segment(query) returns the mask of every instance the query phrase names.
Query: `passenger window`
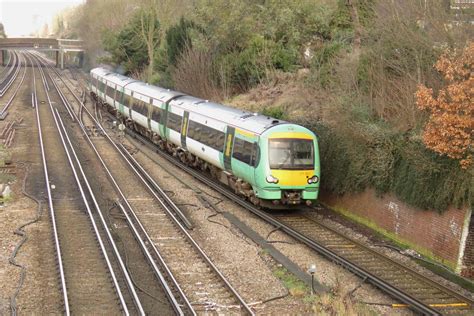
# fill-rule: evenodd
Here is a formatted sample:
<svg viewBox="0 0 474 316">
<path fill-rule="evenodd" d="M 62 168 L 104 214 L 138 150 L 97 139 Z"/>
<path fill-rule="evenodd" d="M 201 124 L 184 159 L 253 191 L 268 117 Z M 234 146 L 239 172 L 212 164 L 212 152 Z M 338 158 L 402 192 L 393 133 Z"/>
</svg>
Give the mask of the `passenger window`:
<svg viewBox="0 0 474 316">
<path fill-rule="evenodd" d="M 255 167 L 256 159 L 256 143 L 252 143 L 244 140 L 237 137 L 235 137 L 234 140 L 234 144 L 233 153 L 232 157 L 240 161 Z"/>
<path fill-rule="evenodd" d="M 212 148 L 221 152 L 223 152 L 224 143 L 225 135 L 224 133 L 218 130 L 200 123 L 193 121 L 189 122 L 188 134 L 187 136 Z"/>
<path fill-rule="evenodd" d="M 180 133 L 181 125 L 182 121 L 182 117 L 178 115 L 171 112 L 169 112 L 168 115 L 167 127 L 171 129 Z"/>
<path fill-rule="evenodd" d="M 132 103 L 132 98 L 131 96 L 126 94 L 125 97 L 124 104 L 126 107 L 130 107 Z"/>
<path fill-rule="evenodd" d="M 152 120 L 158 123 L 160 123 L 161 115 L 161 109 L 159 107 L 155 106 L 153 106 L 152 116 Z"/>
</svg>

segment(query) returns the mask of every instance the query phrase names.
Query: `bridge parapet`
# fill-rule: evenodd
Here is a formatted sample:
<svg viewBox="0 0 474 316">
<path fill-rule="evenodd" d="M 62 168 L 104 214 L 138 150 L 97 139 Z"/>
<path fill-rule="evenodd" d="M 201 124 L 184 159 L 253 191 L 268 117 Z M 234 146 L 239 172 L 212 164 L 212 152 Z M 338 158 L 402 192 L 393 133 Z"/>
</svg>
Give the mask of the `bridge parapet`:
<svg viewBox="0 0 474 316">
<path fill-rule="evenodd" d="M 73 52 L 80 54 L 82 60 L 84 52 L 83 45 L 83 41 L 74 39 L 63 39 L 41 38 L 7 38 L 5 39 L 0 39 L 0 51 L 2 51 L 2 57 L 4 50 L 27 49 L 32 49 L 46 51 L 56 51 L 56 64 L 62 68 L 63 70 L 64 66 L 64 55 Z"/>
<path fill-rule="evenodd" d="M 61 48 L 66 49 L 83 50 L 83 43 L 85 43 L 81 40 L 73 39 L 57 39 L 58 43 L 58 46 Z"/>
<path fill-rule="evenodd" d="M 33 49 L 52 50 L 59 50 L 63 49 L 66 50 L 83 51 L 83 41 L 74 39 L 62 39 L 40 38 L 6 38 L 4 39 L 0 39 L 0 49 L 22 49 L 29 48 Z"/>
<path fill-rule="evenodd" d="M 6 38 L 4 39 L 0 39 L 0 49 L 14 49 L 19 48 L 17 49 L 26 48 L 46 49 L 59 50 L 58 39 L 42 38 Z"/>
</svg>

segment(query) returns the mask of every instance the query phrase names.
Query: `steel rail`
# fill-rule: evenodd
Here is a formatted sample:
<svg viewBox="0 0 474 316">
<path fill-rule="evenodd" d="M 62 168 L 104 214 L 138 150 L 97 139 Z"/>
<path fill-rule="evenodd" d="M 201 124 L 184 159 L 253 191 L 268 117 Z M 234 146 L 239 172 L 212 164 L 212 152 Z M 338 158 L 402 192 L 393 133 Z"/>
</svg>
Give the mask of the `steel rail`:
<svg viewBox="0 0 474 316">
<path fill-rule="evenodd" d="M 2 71 L 2 78 L 0 80 L 0 86 L 4 82 L 13 68 L 13 67 L 17 60 L 16 51 L 14 50 L 10 51 L 9 49 L 9 59 L 7 65 L 5 66 L 4 67 Z M 6 73 L 4 76 L 3 75 L 5 73 Z"/>
<path fill-rule="evenodd" d="M 98 151 L 95 145 L 90 138 L 87 133 L 85 127 L 82 122 L 78 121 L 85 136 L 89 143 L 102 165 L 112 183 L 122 199 L 127 205 L 127 207 L 133 210 L 112 174 L 109 169 L 107 165 Z M 148 257 L 148 261 L 152 263 L 152 267 L 155 273 L 162 284 L 165 290 L 165 292 L 171 301 L 174 308 L 178 314 L 183 315 L 181 308 L 174 297 L 172 291 L 167 282 L 159 270 L 154 261 L 151 257 Z M 170 270 L 166 268 L 167 272 L 171 275 L 172 280 L 177 283 L 173 284 L 179 291 L 183 295 L 183 299 L 190 308 L 192 312 L 193 310 L 189 302 L 185 296 L 183 292 L 172 275 Z M 153 244 L 151 239 L 148 234 L 146 234 L 148 243 Z M 138 219 L 132 210 L 132 213 L 138 222 Z M 149 254 L 148 250 L 144 248 L 145 253 Z M 86 109 L 87 109 L 84 104 L 80 104 Z M 140 224 L 141 229 L 144 230 L 143 226 Z M 156 248 L 153 246 L 154 250 L 158 253 Z M 161 255 L 157 256 L 162 259 Z M 137 240 L 141 240 L 139 237 Z M 164 264 L 164 260 L 162 263 Z"/>
<path fill-rule="evenodd" d="M 156 265 L 153 259 L 150 255 L 147 260 L 152 263 L 155 273 L 159 279 L 163 286 L 167 295 L 173 306 L 176 312 L 181 315 L 184 315 L 179 304 L 174 297 L 171 290 L 163 276 Z M 100 155 L 97 149 L 90 138 L 87 134 L 85 127 L 76 117 L 77 122 L 78 121 L 85 136 L 91 146 L 108 174 L 109 178 L 111 178 L 112 182 L 116 184 L 116 182 L 107 166 Z M 184 301 L 189 305 L 190 309 L 194 315 L 193 309 L 187 300 L 184 296 Z M 181 294 L 185 295 L 177 284 L 175 285 L 179 290 Z M 120 190 L 121 197 L 126 201 L 126 198 Z M 151 238 L 147 235 L 148 239 L 147 242 L 152 244 Z M 145 246 L 144 251 L 149 254 L 149 253 Z M 171 272 L 168 268 L 167 270 L 171 275 Z M 136 239 L 142 242 L 140 238 Z M 143 226 L 140 227 L 144 230 Z M 73 111 L 74 115 L 75 117 L 75 113 Z"/>
<path fill-rule="evenodd" d="M 74 175 L 75 179 L 80 191 L 82 199 L 86 207 L 88 215 L 91 221 L 93 228 L 95 234 L 100 246 L 102 254 L 104 257 L 108 268 L 111 275 L 114 286 L 125 314 L 126 315 L 130 315 L 129 311 L 113 268 L 105 247 L 105 245 L 100 234 L 95 220 L 92 213 L 91 207 L 87 198 L 85 194 L 83 186 L 79 178 L 77 170 L 71 157 L 71 151 L 74 156 L 76 163 L 79 164 L 78 158 L 74 148 L 70 140 L 66 129 L 58 111 L 56 107 L 53 111 L 52 107 L 51 108 L 56 126 L 59 132 L 62 143 L 67 155 L 69 163 Z M 67 142 L 70 148 L 70 151 L 67 147 L 65 137 L 67 137 Z M 58 121 L 60 122 L 61 126 L 59 125 Z M 83 177 L 85 182 L 84 175 Z M 96 197 L 92 197 L 93 199 Z"/>
<path fill-rule="evenodd" d="M 22 55 L 24 54 L 20 54 L 24 59 L 25 67 L 23 75 L 20 82 L 16 88 L 13 94 L 9 99 L 5 105 L 3 107 L 0 112 L 0 119 L 4 119 L 9 108 L 17 94 L 19 90 L 23 83 L 26 76 L 27 71 L 26 62 L 26 58 Z"/>
<path fill-rule="evenodd" d="M 474 301 L 465 296 L 450 289 L 424 276 L 418 272 L 411 268 L 406 266 L 399 262 L 394 260 L 382 253 L 369 247 L 361 242 L 346 236 L 339 232 L 335 229 L 321 222 L 319 222 L 307 216 L 305 216 L 309 221 L 313 222 L 318 225 L 330 232 L 354 244 L 359 247 L 363 250 L 377 257 L 387 261 L 396 267 L 403 270 L 407 272 L 415 278 L 417 278 L 426 284 L 443 292 L 450 295 L 455 298 L 461 301 L 464 301 L 472 307 L 474 307 Z"/>
<path fill-rule="evenodd" d="M 9 57 L 8 61 L 4 67 L 3 65 L 3 69 L 0 72 L 0 78 L 1 76 L 0 82 L 3 82 L 5 78 L 6 75 L 3 75 L 12 68 L 11 67 L 10 63 L 12 63 L 12 55 L 14 54 L 9 53 L 8 56 Z"/>
<path fill-rule="evenodd" d="M 183 233 L 206 262 L 218 275 L 228 288 L 235 296 L 239 301 L 244 308 L 250 315 L 254 315 L 254 313 L 251 309 L 236 290 L 232 286 L 225 277 L 209 258 L 201 247 L 197 243 L 188 232 L 187 230 L 180 221 L 173 213 L 167 205 L 160 199 L 157 199 Z M 113 141 L 99 122 L 97 122 L 102 130 L 107 136 L 109 140 L 119 151 L 122 155 L 129 163 L 132 169 L 148 188 L 150 187 L 142 175 L 142 172 L 148 176 L 147 177 L 151 178 L 128 151 L 122 146 L 123 150 L 120 150 L 116 143 Z M 141 172 L 138 170 L 138 166 L 140 166 Z M 86 112 L 90 113 L 86 108 Z M 157 187 L 158 185 L 154 182 Z M 161 191 L 165 194 L 163 190 Z"/>
<path fill-rule="evenodd" d="M 254 316 L 254 313 L 251 309 L 236 290 L 232 286 L 225 277 L 220 271 L 213 263 L 203 250 L 192 237 L 182 223 L 174 214 L 162 199 L 158 199 L 158 201 L 166 212 L 179 228 L 181 232 L 185 235 L 187 239 L 193 246 L 197 250 L 199 254 L 206 262 L 217 274 L 224 283 L 229 290 L 230 290 L 247 312 L 247 313 Z M 86 111 L 98 125 L 114 147 L 115 147 L 122 156 L 129 164 L 134 173 L 138 176 L 151 192 L 155 192 L 150 188 L 150 186 L 144 178 L 139 170 L 137 169 L 138 163 L 125 149 L 121 150 L 117 145 L 111 138 L 107 133 L 100 123 L 93 118 L 92 115 L 86 107 Z M 131 207 L 126 200 L 125 201 L 127 206 Z"/>
<path fill-rule="evenodd" d="M 157 200 L 161 203 L 167 203 L 171 209 L 175 212 L 188 229 L 192 229 L 193 225 L 176 205 L 160 187 L 156 183 L 149 175 L 145 173 L 144 175 L 147 180 L 140 178 L 145 184 L 147 181 L 151 184 L 147 184 L 147 187 Z M 84 108 L 93 120 L 97 127 L 104 133 L 105 133 L 109 141 L 115 144 L 105 131 L 105 130 L 84 105 L 82 101 L 63 80 L 64 85 L 67 87 L 70 92 L 81 106 L 82 112 Z M 57 76 L 62 79 L 59 73 L 54 69 L 53 70 Z M 72 115 L 72 111 L 68 109 L 68 112 Z"/>
<path fill-rule="evenodd" d="M 0 89 L 0 97 L 3 97 L 4 95 L 13 83 L 17 77 L 21 67 L 19 60 L 19 57 L 17 56 L 18 52 L 15 52 L 16 59 L 15 62 L 15 67 L 10 69 L 6 76 L 0 84 L 1 88 Z M 11 72 L 15 71 L 14 72 L 14 73 Z"/>
<path fill-rule="evenodd" d="M 180 229 L 182 233 L 186 236 L 188 240 L 206 262 L 217 274 L 227 287 L 233 294 L 244 308 L 250 316 L 255 314 L 252 310 L 219 270 L 205 253 L 204 251 L 197 243 L 188 232 L 187 230 L 180 221 L 173 213 L 163 200 L 158 198 L 158 201 L 166 211 Z M 154 192 L 143 176 L 142 171 L 147 177 L 151 178 L 130 153 L 128 153 L 122 145 L 123 150 L 121 150 L 108 134 L 100 123 L 92 115 L 86 107 L 86 111 L 96 123 L 114 147 L 120 152 L 122 156 L 129 164 L 134 172 L 151 191 Z M 137 169 L 140 165 L 141 172 Z M 155 186 L 159 186 L 153 181 Z M 168 200 L 172 200 L 168 196 Z M 163 190 L 160 191 L 165 194 Z"/>
<path fill-rule="evenodd" d="M 51 192 L 48 170 L 42 134 L 40 118 L 39 114 L 38 103 L 36 102 L 35 106 L 36 118 L 39 134 L 39 139 L 44 172 L 46 187 L 47 189 L 48 201 L 53 228 L 55 248 L 57 255 L 60 274 L 61 284 L 65 309 L 65 314 L 68 316 L 70 315 L 69 302 L 67 290 L 64 270 L 59 242 L 58 234 L 54 209 L 54 205 Z M 36 81 L 34 81 L 34 88 L 36 92 Z M 48 103 L 50 101 L 48 95 Z"/>
<path fill-rule="evenodd" d="M 1 80 L 3 80 L 3 75 L 7 70 L 8 68 L 9 70 L 9 65 L 11 61 L 12 57 L 10 53 L 8 55 L 8 63 L 7 61 L 6 66 L 3 66 L 3 68 L 0 72 L 0 77 L 2 77 L 2 79 L 0 79 Z M 5 50 L 8 51 L 9 53 L 9 50 Z"/>
<path fill-rule="evenodd" d="M 129 209 L 133 210 L 132 206 L 129 203 L 126 197 L 123 193 L 121 189 L 104 160 L 103 159 L 95 145 L 87 134 L 85 128 L 83 128 L 83 132 L 90 145 L 98 158 L 107 174 L 113 185 L 115 189 Z M 166 281 L 163 277 L 161 273 L 154 263 L 152 266 L 156 275 L 163 284 L 164 289 L 168 296 L 174 297 L 171 290 Z M 177 310 L 181 309 L 178 304 L 174 305 Z M 173 297 L 172 303 L 177 302 Z M 186 299 L 184 295 L 184 300 L 187 301 L 187 297 Z M 151 242 L 151 238 L 147 241 Z M 179 286 L 176 282 L 175 286 Z M 151 262 L 155 262 L 152 259 Z M 183 312 L 179 312 L 180 314 Z M 131 213 L 134 214 L 134 212 Z"/>
<path fill-rule="evenodd" d="M 131 161 L 138 171 L 137 175 L 139 176 L 141 180 L 145 183 L 148 189 L 162 205 L 166 204 L 170 212 L 177 214 L 180 220 L 185 226 L 188 229 L 192 229 L 193 225 L 178 207 L 165 192 L 156 182 L 146 171 L 128 152 L 123 145 L 119 143 L 118 145 L 119 149 L 124 153 L 127 159 L 131 160 Z"/>
<path fill-rule="evenodd" d="M 134 303 L 141 315 L 145 315 L 142 305 L 139 299 L 132 281 L 127 269 L 109 230 L 106 222 L 96 198 L 94 193 L 86 176 L 78 157 L 74 151 L 74 157 L 76 161 L 89 193 L 93 201 L 95 209 L 96 209 L 99 216 L 105 232 L 112 247 L 114 253 L 118 261 L 122 271 L 126 280 L 127 286 L 131 292 Z M 72 148 L 72 143 L 68 135 L 66 137 L 69 144 Z M 61 118 L 60 121 L 63 129 L 66 129 Z M 52 78 L 50 77 L 52 81 L 55 88 L 58 88 Z M 83 128 L 83 126 L 80 127 Z"/>
<path fill-rule="evenodd" d="M 176 224 L 189 241 L 207 263 L 216 273 L 226 286 L 233 294 L 244 308 L 248 314 L 253 315 L 255 314 L 252 310 L 219 270 L 187 231 L 187 230 L 177 218 L 162 199 L 158 199 L 158 201 Z M 104 134 L 109 141 L 129 164 L 132 169 L 135 173 L 149 189 L 153 192 L 149 185 L 134 165 L 135 164 L 139 165 L 137 161 L 125 150 L 123 152 L 111 138 L 100 123 L 93 116 L 80 99 L 79 99 L 69 87 L 70 92 L 74 95 L 76 99 L 84 108 L 86 112 Z M 127 207 L 131 207 L 124 196 L 124 201 L 127 205 Z"/>
<path fill-rule="evenodd" d="M 190 241 L 193 246 L 210 267 L 215 271 L 226 286 L 233 294 L 244 308 L 251 316 L 255 314 L 243 299 L 228 281 L 225 277 L 209 258 L 204 251 L 195 241 L 180 221 L 175 217 L 173 213 L 169 208 L 163 201 L 159 200 L 161 204 L 176 224 L 180 229 L 182 233 L 186 236 L 188 241 Z M 147 187 L 150 185 L 146 182 L 141 173 L 147 177 L 151 177 L 140 165 L 135 159 L 134 157 L 130 155 L 122 145 L 119 145 L 122 147 L 123 155 L 126 155 L 125 159 L 130 163 L 133 169 L 136 173 L 142 180 Z M 140 171 L 136 170 L 139 169 Z"/>
<path fill-rule="evenodd" d="M 142 249 L 146 254 L 148 260 L 150 264 L 154 267 L 155 273 L 159 275 L 159 278 L 165 280 L 164 276 L 162 275 L 153 259 L 152 260 L 152 255 L 149 251 L 144 241 L 140 237 L 140 233 L 133 222 L 133 221 L 124 207 L 121 203 L 117 203 L 122 212 L 125 216 L 128 224 L 131 228 L 136 238 L 140 244 Z M 131 214 L 133 215 L 134 219 L 138 224 L 142 233 L 146 235 L 146 238 L 149 245 L 153 247 L 154 251 L 159 255 L 160 262 L 165 269 L 169 276 L 171 276 L 181 296 L 185 299 L 185 303 L 192 315 L 196 315 L 196 314 L 181 288 L 178 284 L 168 267 L 154 245 L 151 239 L 142 225 L 140 221 L 138 221 L 135 212 L 132 210 L 130 210 Z M 174 295 L 168 295 L 172 293 L 172 291 L 169 287 L 165 290 L 169 300 L 171 300 L 176 313 L 180 315 L 185 315 L 181 308 Z"/>
</svg>

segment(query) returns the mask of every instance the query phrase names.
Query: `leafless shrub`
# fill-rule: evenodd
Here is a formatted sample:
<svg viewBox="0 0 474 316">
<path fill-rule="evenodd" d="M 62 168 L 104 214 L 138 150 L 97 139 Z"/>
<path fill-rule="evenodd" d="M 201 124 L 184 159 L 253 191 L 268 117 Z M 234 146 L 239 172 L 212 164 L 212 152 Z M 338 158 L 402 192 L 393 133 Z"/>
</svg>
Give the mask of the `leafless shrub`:
<svg viewBox="0 0 474 316">
<path fill-rule="evenodd" d="M 313 305 L 313 310 L 316 315 L 343 315 L 354 316 L 371 315 L 375 313 L 368 307 L 358 303 L 351 298 L 351 295 L 354 289 L 347 289 L 337 276 L 335 285 L 330 293 L 324 293 L 316 299 Z"/>
<path fill-rule="evenodd" d="M 351 103 L 367 104 L 372 112 L 380 119 L 390 123 L 399 130 L 404 131 L 414 128 L 423 114 L 418 111 L 415 106 L 414 94 L 418 84 L 423 83 L 436 87 L 440 82 L 440 78 L 433 66 L 443 47 L 462 44 L 469 38 L 469 33 L 463 25 L 453 26 L 452 16 L 444 3 L 440 1 L 429 0 L 423 1 L 399 0 L 379 2 L 376 8 L 376 15 L 372 29 L 363 40 L 362 55 L 357 59 L 343 56 L 337 66 L 337 80 L 342 91 L 351 91 Z"/>
<path fill-rule="evenodd" d="M 225 67 L 217 66 L 214 62 L 214 57 L 212 53 L 198 49 L 187 47 L 183 53 L 176 67 L 172 72 L 172 76 L 176 89 L 194 96 L 215 101 L 221 101 L 229 96 L 229 86 L 227 82 L 228 75 L 225 72 Z"/>
</svg>

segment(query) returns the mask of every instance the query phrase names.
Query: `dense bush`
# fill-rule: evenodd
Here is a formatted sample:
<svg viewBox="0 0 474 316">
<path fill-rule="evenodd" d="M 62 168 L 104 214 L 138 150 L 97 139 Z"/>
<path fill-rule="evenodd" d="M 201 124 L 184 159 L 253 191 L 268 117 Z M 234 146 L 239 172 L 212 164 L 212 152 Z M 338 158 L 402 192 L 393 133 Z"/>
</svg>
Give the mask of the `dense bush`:
<svg viewBox="0 0 474 316">
<path fill-rule="evenodd" d="M 271 117 L 284 120 L 288 119 L 286 114 L 284 110 L 281 106 L 277 107 L 266 107 L 262 110 L 261 114 Z"/>
<path fill-rule="evenodd" d="M 166 32 L 166 36 L 168 63 L 170 65 L 176 65 L 181 55 L 186 48 L 192 48 L 192 43 L 190 34 L 190 30 L 196 27 L 195 23 L 186 19 L 182 16 L 178 24 L 171 26 Z"/>
<path fill-rule="evenodd" d="M 457 162 L 445 157 L 439 156 L 425 148 L 421 140 L 416 136 L 404 133 L 394 133 L 372 124 L 353 126 L 349 129 L 335 129 L 322 124 L 308 126 L 319 135 L 322 177 L 321 185 L 324 191 L 340 194 L 358 192 L 370 187 L 375 188 L 379 194 L 393 192 L 402 200 L 414 206 L 426 209 L 444 210 L 451 205 L 458 207 L 474 204 L 474 190 L 473 175 L 471 171 L 466 172 L 460 168 Z"/>
<path fill-rule="evenodd" d="M 254 86 L 263 81 L 267 76 L 267 72 L 276 69 L 284 71 L 291 71 L 296 64 L 298 57 L 298 53 L 290 48 L 286 48 L 283 44 L 274 42 L 271 40 L 266 39 L 262 36 L 256 35 L 251 38 L 247 46 L 244 50 L 227 54 L 221 58 L 221 64 L 228 68 L 227 72 L 230 76 L 229 80 L 234 87 L 241 91 L 245 91 L 249 88 Z"/>
</svg>

